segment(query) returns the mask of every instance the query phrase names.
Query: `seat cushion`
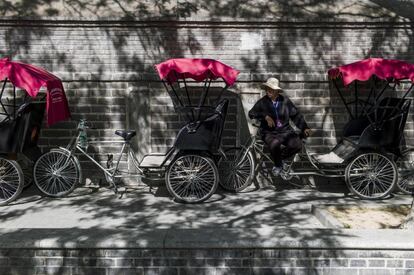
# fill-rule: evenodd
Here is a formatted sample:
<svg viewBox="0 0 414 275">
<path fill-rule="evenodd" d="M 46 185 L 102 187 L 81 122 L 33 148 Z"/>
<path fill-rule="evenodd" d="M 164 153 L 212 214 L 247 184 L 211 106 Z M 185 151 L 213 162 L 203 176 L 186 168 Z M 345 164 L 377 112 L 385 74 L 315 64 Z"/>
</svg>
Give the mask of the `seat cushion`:
<svg viewBox="0 0 414 275">
<path fill-rule="evenodd" d="M 128 141 L 133 137 L 136 135 L 136 131 L 130 130 L 116 130 L 115 133 L 116 135 L 120 136 L 126 140 L 127 141 Z"/>
</svg>

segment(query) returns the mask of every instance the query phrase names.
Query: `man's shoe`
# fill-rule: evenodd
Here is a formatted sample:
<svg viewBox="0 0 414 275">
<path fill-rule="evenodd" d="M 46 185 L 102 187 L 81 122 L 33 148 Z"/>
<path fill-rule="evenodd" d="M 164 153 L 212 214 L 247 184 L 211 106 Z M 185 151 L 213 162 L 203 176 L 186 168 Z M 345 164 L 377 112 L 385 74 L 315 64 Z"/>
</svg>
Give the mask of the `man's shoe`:
<svg viewBox="0 0 414 275">
<path fill-rule="evenodd" d="M 288 172 L 290 170 L 290 166 L 289 163 L 285 162 L 287 161 L 282 161 L 282 169 L 284 172 Z"/>
<path fill-rule="evenodd" d="M 282 167 L 275 166 L 272 168 L 272 172 L 273 176 L 277 177 L 278 176 L 279 176 L 282 170 Z"/>
</svg>

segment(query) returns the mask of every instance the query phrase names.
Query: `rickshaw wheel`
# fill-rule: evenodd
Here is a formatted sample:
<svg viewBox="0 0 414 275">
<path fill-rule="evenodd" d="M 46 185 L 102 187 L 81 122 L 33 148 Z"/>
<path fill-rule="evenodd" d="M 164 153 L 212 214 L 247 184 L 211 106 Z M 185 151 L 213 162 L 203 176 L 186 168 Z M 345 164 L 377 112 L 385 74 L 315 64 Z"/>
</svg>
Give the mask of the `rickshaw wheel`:
<svg viewBox="0 0 414 275">
<path fill-rule="evenodd" d="M 186 155 L 183 155 L 177 158 L 168 168 L 165 175 L 167 188 L 170 193 L 179 201 L 190 203 L 197 203 L 202 202 L 211 197 L 218 187 L 218 171 L 216 166 L 212 159 L 208 157 L 197 155 L 190 154 Z"/>
<path fill-rule="evenodd" d="M 402 156 L 397 162 L 399 177 L 397 184 L 398 189 L 403 193 L 406 194 L 412 195 L 414 192 L 414 149 L 413 149 L 406 152 L 403 152 Z"/>
<path fill-rule="evenodd" d="M 0 157 L 0 205 L 4 205 L 16 199 L 22 191 L 24 183 L 24 176 L 21 168 L 17 162 L 13 160 L 10 160 Z"/>
<path fill-rule="evenodd" d="M 350 162 L 346 168 L 345 173 L 345 179 L 348 187 L 352 193 L 363 199 L 379 199 L 383 198 L 392 192 L 398 180 L 398 174 L 395 162 L 385 155 L 380 153 L 369 152 L 371 153 L 363 153 L 359 155 Z"/>
<path fill-rule="evenodd" d="M 41 192 L 48 196 L 55 197 L 62 197 L 72 192 L 80 181 L 80 167 L 76 158 L 63 151 L 57 150 L 53 150 L 47 153 L 46 153 L 39 157 L 34 166 L 33 175 L 35 183 Z"/>
<path fill-rule="evenodd" d="M 228 191 L 236 192 L 240 192 L 246 188 L 252 183 L 254 175 L 254 161 L 252 153 L 246 151 L 246 148 L 240 147 L 234 147 L 236 148 L 231 148 L 225 151 L 225 157 L 221 158 L 218 165 L 219 175 L 219 183 L 222 188 Z"/>
</svg>

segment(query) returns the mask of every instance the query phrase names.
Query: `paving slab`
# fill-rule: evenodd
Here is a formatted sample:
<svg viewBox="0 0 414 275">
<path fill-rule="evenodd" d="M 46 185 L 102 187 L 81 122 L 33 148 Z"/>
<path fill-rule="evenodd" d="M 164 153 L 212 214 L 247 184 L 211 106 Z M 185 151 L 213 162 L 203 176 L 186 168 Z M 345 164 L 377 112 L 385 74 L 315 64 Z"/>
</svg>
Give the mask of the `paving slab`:
<svg viewBox="0 0 414 275">
<path fill-rule="evenodd" d="M 327 182 L 315 180 L 316 186 L 302 186 L 292 185 L 282 181 L 257 189 L 254 186 L 242 193 L 234 194 L 220 190 L 207 202 L 200 204 L 184 204 L 174 202 L 163 185 L 153 187 L 143 184 L 128 186 L 119 194 L 115 194 L 105 186 L 101 187 L 94 183 L 77 188 L 74 193 L 67 197 L 59 199 L 43 197 L 34 186 L 25 191 L 19 199 L 7 206 L 0 207 L 0 248 L 34 247 L 39 248 L 66 248 L 89 247 L 116 248 L 126 247 L 141 248 L 226 248 L 245 247 L 334 248 L 340 247 L 350 249 L 366 248 L 397 249 L 414 250 L 414 242 L 406 242 L 414 237 L 412 232 L 401 230 L 352 230 L 325 228 L 311 212 L 312 205 L 335 204 L 374 204 L 379 205 L 411 203 L 410 196 L 394 195 L 386 200 L 370 202 L 360 200 L 348 195 L 343 181 Z"/>
<path fill-rule="evenodd" d="M 114 194 L 110 189 L 92 184 L 78 188 L 67 197 L 58 199 L 45 197 L 33 186 L 23 192 L 20 198 L 8 206 L 0 207 L 0 214 L 1 228 L 8 228 L 12 229 L 21 228 L 78 228 L 82 229 L 95 228 L 111 229 L 120 228 L 164 229 L 169 228 L 269 228 L 289 227 L 310 228 L 325 228 L 311 212 L 312 205 L 344 203 L 349 204 L 358 204 L 367 202 L 347 196 L 343 182 L 328 182 L 312 188 L 304 186 L 300 188 L 281 181 L 272 186 L 267 186 L 258 190 L 253 187 L 245 192 L 236 194 L 227 193 L 220 190 L 206 202 L 201 204 L 184 204 L 174 202 L 163 185 L 151 188 L 147 185 L 143 184 L 129 186 L 123 194 Z M 407 203 L 411 200 L 409 196 L 395 196 L 387 200 L 371 202 L 376 204 Z"/>
</svg>

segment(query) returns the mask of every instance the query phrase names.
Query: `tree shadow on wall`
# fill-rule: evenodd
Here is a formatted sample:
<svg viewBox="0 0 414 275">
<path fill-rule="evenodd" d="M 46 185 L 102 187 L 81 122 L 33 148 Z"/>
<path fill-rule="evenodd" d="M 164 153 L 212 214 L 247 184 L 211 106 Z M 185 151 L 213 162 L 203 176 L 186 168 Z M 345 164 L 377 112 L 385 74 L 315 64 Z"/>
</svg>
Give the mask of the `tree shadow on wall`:
<svg viewBox="0 0 414 275">
<path fill-rule="evenodd" d="M 225 2 L 220 1 L 180 2 L 181 7 L 169 9 L 170 1 L 157 1 L 155 12 L 148 8 L 150 1 L 135 7 L 136 1 L 114 1 L 120 11 L 111 16 L 128 22 L 155 15 L 167 15 L 168 21 L 138 28 L 127 26 L 112 30 L 104 25 L 92 26 L 107 34 L 109 43 L 102 43 L 87 29 L 66 37 L 68 43 L 54 44 L 54 33 L 48 27 L 23 25 L 5 29 L 6 49 L 0 53 L 42 65 L 50 70 L 67 74 L 65 85 L 76 118 L 80 118 L 85 110 L 89 110 L 90 120 L 96 122 L 101 136 L 113 135 L 113 128 L 125 127 L 125 114 L 106 111 L 123 106 L 121 98 L 125 96 L 127 88 L 137 89 L 137 93 L 131 96 L 142 104 L 146 104 L 139 87 L 153 93 L 163 90 L 152 67 L 156 63 L 172 57 L 188 57 L 209 53 L 216 56 L 215 50 L 227 45 L 226 36 L 219 33 L 216 28 L 205 29 L 206 39 L 215 49 L 209 52 L 197 34 L 202 30 L 179 29 L 175 20 L 193 16 L 203 11 L 209 19 L 218 21 L 221 16 L 250 19 L 272 17 L 287 21 L 293 18 L 314 20 L 345 16 L 370 19 L 381 18 L 396 22 L 402 13 L 396 16 L 383 11 L 384 2 L 377 1 L 378 9 L 355 4 L 359 8 L 355 14 L 350 7 L 332 9 L 325 7 L 342 1 L 298 1 L 290 5 L 293 1 L 278 2 L 273 10 L 265 4 L 234 0 Z M 294 235 L 301 235 L 304 229 L 289 227 L 294 223 L 305 223 L 304 215 L 309 211 L 302 207 L 292 212 L 284 212 L 283 207 L 287 205 L 298 206 L 318 200 L 311 194 L 305 194 L 300 198 L 293 198 L 282 192 L 260 196 L 256 193 L 230 196 L 224 201 L 210 202 L 199 205 L 188 205 L 176 204 L 165 198 L 154 199 L 146 190 L 137 190 L 128 198 L 88 195 L 59 200 L 60 207 L 72 207 L 86 212 L 92 221 L 103 217 L 113 221 L 125 216 L 125 222 L 120 226 L 141 227 L 150 232 L 162 226 L 193 228 L 199 226 L 235 228 L 228 238 L 241 239 L 246 236 L 264 242 L 266 238 L 251 228 L 275 224 L 285 227 L 286 231 Z M 231 64 L 238 64 L 243 74 L 248 75 L 243 81 L 263 81 L 262 76 L 270 73 L 280 74 L 283 82 L 293 86 L 306 79 L 291 79 L 292 75 L 306 73 L 325 74 L 328 68 L 352 61 L 346 58 L 361 58 L 379 54 L 390 57 L 396 53 L 398 58 L 411 58 L 412 49 L 391 44 L 397 34 L 379 29 L 370 29 L 370 35 L 380 39 L 373 39 L 376 43 L 367 42 L 367 47 L 348 57 L 342 54 L 349 49 L 343 28 L 332 28 L 325 31 L 299 30 L 282 26 L 264 39 L 263 49 L 243 52 L 243 58 L 224 57 Z M 53 4 L 62 1 L 24 1 L 19 4 L 3 1 L 3 15 L 30 16 L 40 16 L 39 8 L 45 8 L 48 15 L 62 15 L 61 10 L 54 8 Z M 93 235 L 87 233 L 78 235 L 76 239 L 68 239 L 59 232 L 47 230 L 47 234 L 32 235 L 33 242 L 54 238 L 59 245 L 64 246 L 72 241 L 90 240 L 91 246 L 100 244 L 112 233 L 102 225 L 91 228 Z M 70 8 L 71 14 L 82 17 L 84 13 L 99 13 L 109 2 L 78 1 L 65 1 L 65 9 Z M 2 211 L 1 220 L 7 221 L 26 214 L 41 212 L 54 206 L 48 198 L 44 198 L 28 209 L 16 209 L 12 207 L 6 211 Z M 337 238 L 345 234 L 339 230 L 330 234 L 320 232 L 303 234 L 302 241 L 318 239 L 325 245 L 334 247 L 338 245 Z M 412 36 L 411 28 L 404 30 L 404 45 L 411 45 Z M 39 41 L 46 41 L 47 46 L 34 55 L 32 51 Z M 152 127 L 149 120 L 138 116 L 130 119 L 141 120 L 140 127 Z M 65 129 L 77 126 L 72 122 L 56 125 L 56 129 Z M 172 219 L 171 224 L 157 219 L 161 212 Z M 238 119 L 238 112 L 225 127 L 232 128 Z M 154 96 L 154 105 L 166 104 L 161 97 Z M 323 199 L 328 203 L 338 202 L 337 195 Z M 118 236 L 120 240 L 126 240 L 130 237 L 121 232 Z M 227 218 L 225 222 L 214 221 L 214 216 Z M 322 96 L 333 100 L 335 96 L 321 92 Z M 325 83 L 325 79 L 318 79 L 315 84 Z M 171 125 L 172 132 L 177 129 L 179 125 Z M 291 89 L 312 89 L 308 86 Z M 112 99 L 113 95 L 121 102 L 117 103 Z M 301 42 L 296 45 L 291 44 L 292 40 Z M 133 12 L 128 11 L 132 4 Z M 13 233 L 7 236 L 13 239 Z"/>
</svg>

